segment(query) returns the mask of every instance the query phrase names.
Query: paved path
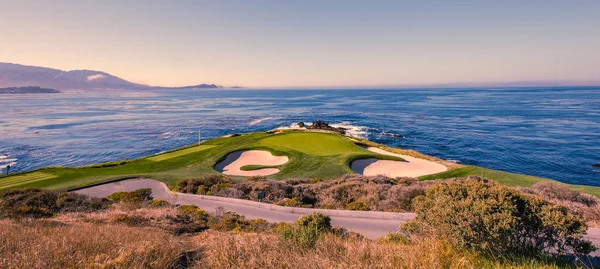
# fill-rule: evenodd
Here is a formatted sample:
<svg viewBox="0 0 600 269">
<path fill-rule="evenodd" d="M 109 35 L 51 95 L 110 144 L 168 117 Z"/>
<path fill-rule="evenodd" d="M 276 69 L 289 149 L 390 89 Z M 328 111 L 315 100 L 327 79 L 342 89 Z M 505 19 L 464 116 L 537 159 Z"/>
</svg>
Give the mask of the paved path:
<svg viewBox="0 0 600 269">
<path fill-rule="evenodd" d="M 331 217 L 333 225 L 337 225 L 362 234 L 372 239 L 379 238 L 387 233 L 396 231 L 399 225 L 403 222 L 414 219 L 415 213 L 398 213 L 363 211 L 333 210 L 298 208 L 285 207 L 245 200 L 221 197 L 188 194 L 171 192 L 164 183 L 149 179 L 130 179 L 126 180 L 110 183 L 77 190 L 75 192 L 97 197 L 105 197 L 115 192 L 122 191 L 131 191 L 142 188 L 151 188 L 154 199 L 166 200 L 172 203 L 185 204 L 194 204 L 209 212 L 214 211 L 219 207 L 229 210 L 233 210 L 249 219 L 261 218 L 271 222 L 293 222 L 303 215 L 315 212 L 322 212 L 327 214 Z M 600 228 L 590 228 L 586 237 L 593 242 L 600 249 Z M 600 250 L 591 254 L 595 256 L 600 256 Z"/>
</svg>

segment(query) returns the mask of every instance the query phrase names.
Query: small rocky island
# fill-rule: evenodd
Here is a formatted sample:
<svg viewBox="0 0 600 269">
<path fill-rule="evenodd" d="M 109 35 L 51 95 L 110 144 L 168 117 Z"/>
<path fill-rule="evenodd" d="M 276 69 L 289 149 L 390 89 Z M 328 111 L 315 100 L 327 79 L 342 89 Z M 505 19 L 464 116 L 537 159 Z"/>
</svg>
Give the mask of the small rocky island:
<svg viewBox="0 0 600 269">
<path fill-rule="evenodd" d="M 299 122 L 298 125 L 299 127 L 309 129 L 315 129 L 331 131 L 341 133 L 339 134 L 343 134 L 347 133 L 345 128 L 337 127 L 333 127 L 331 126 L 327 123 L 323 121 L 319 120 L 318 120 L 314 122 L 310 126 L 306 126 L 303 122 Z"/>
<path fill-rule="evenodd" d="M 55 89 L 46 88 L 42 88 L 37 86 L 27 86 L 23 87 L 14 87 L 0 88 L 0 94 L 20 94 L 39 93 L 60 93 L 60 91 Z"/>
</svg>

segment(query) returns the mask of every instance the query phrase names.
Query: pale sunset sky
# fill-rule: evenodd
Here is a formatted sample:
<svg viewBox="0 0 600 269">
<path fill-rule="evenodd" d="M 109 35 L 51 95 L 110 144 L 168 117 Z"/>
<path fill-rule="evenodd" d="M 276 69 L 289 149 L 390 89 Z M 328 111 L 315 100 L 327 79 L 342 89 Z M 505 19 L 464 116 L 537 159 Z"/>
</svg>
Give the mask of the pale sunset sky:
<svg viewBox="0 0 600 269">
<path fill-rule="evenodd" d="M 580 84 L 600 84 L 600 1 L 347 1 L 223 0 L 219 1 L 99 0 L 0 0 L 0 61 L 56 68 L 64 70 L 87 69 L 103 71 L 134 82 L 164 86 L 178 86 L 206 83 L 252 87 L 369 86 L 410 85 L 424 85 L 450 83 L 502 83 L 520 81 L 556 81 Z"/>
</svg>

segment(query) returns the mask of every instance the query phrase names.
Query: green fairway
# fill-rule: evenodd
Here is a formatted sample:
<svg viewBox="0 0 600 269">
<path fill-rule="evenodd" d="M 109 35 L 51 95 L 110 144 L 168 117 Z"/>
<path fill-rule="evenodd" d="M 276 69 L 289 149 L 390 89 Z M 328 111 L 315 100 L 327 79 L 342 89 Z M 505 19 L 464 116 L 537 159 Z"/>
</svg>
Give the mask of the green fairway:
<svg viewBox="0 0 600 269">
<path fill-rule="evenodd" d="M 80 167 L 49 167 L 31 171 L 18 173 L 10 176 L 0 176 L 0 189 L 36 187 L 50 189 L 68 189 L 128 177 L 144 177 L 163 181 L 173 188 L 180 179 L 193 178 L 219 173 L 213 167 L 231 152 L 242 150 L 266 150 L 276 155 L 285 155 L 290 159 L 287 163 L 277 166 L 248 165 L 241 168 L 246 171 L 267 168 L 279 168 L 280 172 L 266 177 L 269 179 L 278 180 L 293 178 L 309 178 L 334 179 L 346 174 L 354 173 L 350 168 L 351 161 L 359 159 L 370 158 L 393 160 L 402 160 L 401 158 L 373 153 L 356 145 L 353 139 L 333 133 L 286 131 L 276 134 L 260 132 L 245 134 L 239 136 L 214 138 L 197 145 L 193 145 L 154 156 L 128 161 L 119 161 Z M 530 186 L 537 182 L 549 179 L 494 170 L 473 166 L 459 167 L 436 175 L 422 176 L 420 180 L 440 179 L 473 175 L 492 179 L 509 186 Z M 600 197 L 600 187 L 571 185 L 574 189 Z M 385 146 L 359 139 L 360 143 L 372 146 L 386 148 Z M 432 157 L 423 155 L 422 158 L 435 159 Z M 245 177 L 233 177 L 240 180 Z"/>
<path fill-rule="evenodd" d="M 304 153 L 317 156 L 330 156 L 355 152 L 360 152 L 361 148 L 357 146 L 350 140 L 339 135 L 322 133 L 298 132 L 296 133 L 285 133 L 272 136 L 265 138 L 260 141 L 261 144 L 267 146 L 282 147 L 298 151 Z"/>
<path fill-rule="evenodd" d="M 315 132 L 298 133 L 294 132 L 285 132 L 281 134 L 271 134 L 258 132 L 226 138 L 222 137 L 209 140 L 199 145 L 193 145 L 154 156 L 141 158 L 136 160 L 112 162 L 81 167 L 51 167 L 39 169 L 35 171 L 19 173 L 15 175 L 0 177 L 0 182 L 4 182 L 5 188 L 16 188 L 35 187 L 53 189 L 67 189 L 127 177 L 146 177 L 163 181 L 173 186 L 181 179 L 219 173 L 213 167 L 230 153 L 235 151 L 256 149 L 269 151 L 276 155 L 286 155 L 291 160 L 283 165 L 277 167 L 282 171 L 267 177 L 271 179 L 304 178 L 318 177 L 325 179 L 333 179 L 349 173 L 353 173 L 349 166 L 350 161 L 359 158 L 373 158 L 390 159 L 390 157 L 373 153 L 354 145 L 353 141 L 343 135 Z M 264 167 L 251 165 L 243 169 L 256 170 Z M 292 142 L 283 144 L 282 137 Z M 269 142 L 272 137 L 277 138 L 275 143 Z M 42 180 L 46 177 L 52 177 L 52 180 Z M 305 149 L 299 145 L 307 145 Z M 309 140 L 313 144 L 306 144 Z M 317 152 L 314 155 L 308 152 Z"/>
<path fill-rule="evenodd" d="M 198 145 L 200 146 L 191 147 L 186 149 L 170 152 L 165 153 L 151 157 L 147 158 L 149 160 L 157 162 L 167 160 L 185 155 L 205 150 L 214 147 L 214 145 Z"/>
<path fill-rule="evenodd" d="M 39 172 L 30 173 L 8 177 L 0 178 L 0 190 L 9 188 L 29 183 L 50 179 L 57 177 L 57 176 L 50 174 Z"/>
</svg>

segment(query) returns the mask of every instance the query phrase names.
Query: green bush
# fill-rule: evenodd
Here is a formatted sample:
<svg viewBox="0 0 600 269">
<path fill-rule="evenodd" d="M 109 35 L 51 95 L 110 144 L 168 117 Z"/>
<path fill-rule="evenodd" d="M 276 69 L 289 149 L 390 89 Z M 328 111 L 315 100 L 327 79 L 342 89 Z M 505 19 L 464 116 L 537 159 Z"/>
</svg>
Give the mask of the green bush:
<svg viewBox="0 0 600 269">
<path fill-rule="evenodd" d="M 130 192 L 116 192 L 106 197 L 110 200 L 114 202 L 121 203 L 135 203 L 140 202 L 149 201 L 153 199 L 152 194 L 152 190 L 149 188 L 142 188 L 144 189 L 140 189 Z"/>
<path fill-rule="evenodd" d="M 313 226 L 300 226 L 297 225 L 281 229 L 280 234 L 285 241 L 294 245 L 303 250 L 314 248 L 317 242 L 322 236 L 324 232 Z"/>
<path fill-rule="evenodd" d="M 465 247 L 483 253 L 487 253 L 497 256 L 516 254 L 523 255 L 536 255 L 555 251 L 560 254 L 566 253 L 583 254 L 589 253 L 595 249 L 591 243 L 582 238 L 588 228 L 581 218 L 568 212 L 564 207 L 560 207 L 535 197 L 523 194 L 510 188 L 484 179 L 470 178 L 462 181 L 444 182 L 427 189 L 425 196 L 414 198 L 413 205 L 417 214 L 416 220 L 402 227 L 406 231 L 435 235 L 449 240 L 460 247 Z"/>
<path fill-rule="evenodd" d="M 151 201 L 150 202 L 150 206 L 153 207 L 158 207 L 156 208 L 165 207 L 171 207 L 171 204 L 168 202 L 164 200 L 153 200 Z"/>
<path fill-rule="evenodd" d="M 246 232 L 263 232 L 273 228 L 274 225 L 263 219 L 259 218 L 257 219 L 247 221 L 246 225 L 242 229 Z"/>
<path fill-rule="evenodd" d="M 230 181 L 230 179 L 220 174 L 209 175 L 201 178 L 184 179 L 179 182 L 177 188 L 180 192 L 187 193 L 191 193 L 196 194 L 200 186 L 205 186 L 205 190 L 209 190 L 214 185 L 222 183 L 226 183 Z"/>
<path fill-rule="evenodd" d="M 228 183 L 219 183 L 212 185 L 210 188 L 210 192 L 213 194 L 215 194 L 221 191 L 232 187 L 232 185 Z"/>
<path fill-rule="evenodd" d="M 309 182 L 310 184 L 314 184 L 319 183 L 324 181 L 323 179 L 319 178 L 312 178 Z"/>
<path fill-rule="evenodd" d="M 276 203 L 278 205 L 288 207 L 302 207 L 302 202 L 300 201 L 295 197 L 291 198 L 285 198 L 282 200 Z"/>
<path fill-rule="evenodd" d="M 246 220 L 244 216 L 242 216 L 237 213 L 233 211 L 226 211 L 221 213 L 217 213 L 216 215 L 211 217 L 209 221 L 209 226 L 211 229 L 223 231 L 248 232 L 261 232 L 269 230 L 275 226 L 263 219 Z"/>
<path fill-rule="evenodd" d="M 206 195 L 210 193 L 210 192 L 206 186 L 202 185 L 198 186 L 196 191 L 195 194 L 204 195 Z"/>
<path fill-rule="evenodd" d="M 101 168 L 118 166 L 123 165 L 129 162 L 131 162 L 127 160 L 123 160 L 119 161 L 107 162 L 104 163 L 96 164 L 88 166 L 78 166 L 74 168 Z"/>
<path fill-rule="evenodd" d="M 178 215 L 189 218 L 192 221 L 199 224 L 205 224 L 208 222 L 209 218 L 209 214 L 205 211 L 194 205 L 182 205 L 177 208 L 178 214 Z"/>
<path fill-rule="evenodd" d="M 361 202 L 355 201 L 346 205 L 345 208 L 347 210 L 364 211 L 368 211 L 369 209 L 369 208 L 365 202 Z"/>
<path fill-rule="evenodd" d="M 391 233 L 387 233 L 384 237 L 379 238 L 377 241 L 379 243 L 400 244 L 406 244 L 410 242 L 409 238 L 404 234 L 402 233 L 395 232 Z"/>
<path fill-rule="evenodd" d="M 8 190 L 0 194 L 0 217 L 16 218 L 23 217 L 30 217 L 37 218 L 50 217 L 61 212 L 88 212 L 105 209 L 109 207 L 111 203 L 107 199 L 90 197 L 74 193 L 58 191 L 49 191 L 37 189 L 23 189 L 19 190 Z"/>
<path fill-rule="evenodd" d="M 224 214 L 224 215 L 211 218 L 208 226 L 212 229 L 222 231 L 241 231 L 243 223 L 245 220 L 237 214 Z"/>
<path fill-rule="evenodd" d="M 313 213 L 311 214 L 305 215 L 299 218 L 295 223 L 297 226 L 302 227 L 308 227 L 315 228 L 320 231 L 330 231 L 332 227 L 331 224 L 331 219 L 328 215 L 321 213 Z"/>
<path fill-rule="evenodd" d="M 125 224 L 129 226 L 139 226 L 144 224 L 148 222 L 148 219 L 144 218 L 145 217 L 134 215 L 120 214 L 113 217 L 112 220 L 113 223 L 120 223 Z"/>
<path fill-rule="evenodd" d="M 252 176 L 248 178 L 245 180 L 253 182 L 260 181 L 265 181 L 267 178 L 264 176 Z"/>
</svg>

